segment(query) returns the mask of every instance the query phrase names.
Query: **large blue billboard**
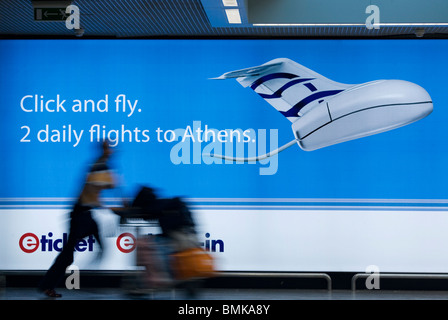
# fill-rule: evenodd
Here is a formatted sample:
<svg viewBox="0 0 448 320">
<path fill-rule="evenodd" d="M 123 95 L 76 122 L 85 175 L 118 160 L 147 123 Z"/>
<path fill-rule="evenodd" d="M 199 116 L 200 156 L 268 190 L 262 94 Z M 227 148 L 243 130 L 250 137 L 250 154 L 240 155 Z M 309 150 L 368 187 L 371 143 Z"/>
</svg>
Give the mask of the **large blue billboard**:
<svg viewBox="0 0 448 320">
<path fill-rule="evenodd" d="M 159 188 L 161 195 L 175 195 L 198 199 L 357 199 L 435 199 L 447 199 L 448 193 L 447 147 L 448 131 L 444 123 L 448 117 L 446 83 L 448 42 L 443 40 L 84 40 L 2 40 L 0 44 L 0 107 L 2 111 L 0 145 L 2 152 L 0 198 L 77 198 L 83 173 L 94 158 L 96 142 L 108 137 L 115 150 L 113 164 L 120 179 L 120 188 L 109 193 L 113 197 L 132 197 L 138 185 L 150 185 Z M 338 83 L 358 84 L 385 79 L 403 80 L 418 85 L 429 94 L 433 107 L 432 113 L 413 123 L 385 132 L 308 151 L 302 150 L 297 143 L 277 154 L 258 161 L 232 161 L 208 156 L 214 154 L 249 157 L 262 155 L 295 139 L 290 120 L 250 88 L 241 86 L 235 79 L 213 80 L 226 72 L 259 66 L 278 58 L 288 58 Z M 276 95 L 284 95 L 291 85 L 286 85 Z M 312 81 L 302 90 L 311 90 Z"/>
</svg>

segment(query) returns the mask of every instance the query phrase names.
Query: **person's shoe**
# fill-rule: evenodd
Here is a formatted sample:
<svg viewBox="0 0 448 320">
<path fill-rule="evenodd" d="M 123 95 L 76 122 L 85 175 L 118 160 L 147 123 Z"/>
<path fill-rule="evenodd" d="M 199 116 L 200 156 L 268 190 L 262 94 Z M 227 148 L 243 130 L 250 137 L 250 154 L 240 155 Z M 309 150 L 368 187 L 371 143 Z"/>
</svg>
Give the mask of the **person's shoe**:
<svg viewBox="0 0 448 320">
<path fill-rule="evenodd" d="M 48 297 L 57 298 L 62 297 L 62 295 L 58 293 L 53 289 L 46 289 L 48 290 L 44 290 L 44 294 L 48 296 Z"/>
</svg>

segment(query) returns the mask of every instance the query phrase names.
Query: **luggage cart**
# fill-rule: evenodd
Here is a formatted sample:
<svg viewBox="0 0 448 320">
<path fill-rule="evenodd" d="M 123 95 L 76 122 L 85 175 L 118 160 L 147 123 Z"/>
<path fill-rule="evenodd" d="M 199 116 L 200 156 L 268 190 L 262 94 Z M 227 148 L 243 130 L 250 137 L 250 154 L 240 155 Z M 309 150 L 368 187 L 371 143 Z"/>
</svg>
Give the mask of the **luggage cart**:
<svg viewBox="0 0 448 320">
<path fill-rule="evenodd" d="M 157 262 L 156 256 L 160 260 L 160 255 L 157 250 L 155 239 L 160 232 L 160 227 L 157 219 L 148 219 L 147 215 L 138 210 L 131 208 L 120 213 L 120 227 L 127 230 L 132 229 L 131 233 L 135 236 L 136 245 L 135 250 L 135 262 L 134 260 L 135 269 L 129 273 L 125 275 L 122 283 L 122 287 L 128 294 L 135 295 L 140 295 L 153 294 L 155 291 L 163 289 L 171 289 L 172 285 L 171 281 L 165 281 L 165 284 L 157 283 L 157 278 L 159 277 L 155 271 L 167 269 L 165 265 L 161 265 L 161 261 Z M 163 277 L 168 279 L 170 277 Z"/>
<path fill-rule="evenodd" d="M 120 225 L 125 228 L 133 228 L 136 236 L 136 272 L 124 282 L 124 289 L 133 294 L 147 294 L 162 290 L 171 290 L 177 288 L 184 288 L 189 296 L 195 296 L 201 280 L 213 275 L 213 260 L 211 256 L 199 247 L 199 243 L 196 238 L 195 227 L 191 214 L 180 198 L 164 199 L 158 199 L 152 195 L 152 189 L 145 187 L 141 191 L 130 208 L 120 213 Z M 148 197 L 151 201 L 146 201 Z"/>
</svg>

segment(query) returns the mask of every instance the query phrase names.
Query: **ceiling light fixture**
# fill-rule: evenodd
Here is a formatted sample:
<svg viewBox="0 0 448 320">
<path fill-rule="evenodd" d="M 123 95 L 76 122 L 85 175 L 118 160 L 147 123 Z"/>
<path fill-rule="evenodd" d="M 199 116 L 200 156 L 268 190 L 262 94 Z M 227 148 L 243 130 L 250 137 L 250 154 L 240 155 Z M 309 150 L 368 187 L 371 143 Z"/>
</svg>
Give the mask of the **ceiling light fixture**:
<svg viewBox="0 0 448 320">
<path fill-rule="evenodd" d="M 223 5 L 226 7 L 237 7 L 238 5 L 237 0 L 222 0 Z"/>
<path fill-rule="evenodd" d="M 229 24 L 241 24 L 242 22 L 239 10 L 237 9 L 227 9 L 225 10 Z"/>
</svg>

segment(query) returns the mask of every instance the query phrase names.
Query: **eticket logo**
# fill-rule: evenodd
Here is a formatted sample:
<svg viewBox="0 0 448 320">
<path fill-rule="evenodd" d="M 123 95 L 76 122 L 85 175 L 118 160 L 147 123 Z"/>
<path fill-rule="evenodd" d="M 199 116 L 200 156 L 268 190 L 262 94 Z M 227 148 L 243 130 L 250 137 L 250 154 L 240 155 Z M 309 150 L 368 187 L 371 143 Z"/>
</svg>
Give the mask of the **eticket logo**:
<svg viewBox="0 0 448 320">
<path fill-rule="evenodd" d="M 136 245 L 136 238 L 130 233 L 123 233 L 117 237 L 116 244 L 117 248 L 122 252 L 125 253 L 129 253 L 133 251 L 135 249 Z"/>
<path fill-rule="evenodd" d="M 35 234 L 31 233 L 27 233 L 23 235 L 22 236 L 19 241 L 19 246 L 22 251 L 26 253 L 31 253 L 37 250 L 39 245 L 39 240 L 37 236 Z"/>
<path fill-rule="evenodd" d="M 48 234 L 41 235 L 40 238 L 33 233 L 26 233 L 21 236 L 19 240 L 19 246 L 22 251 L 26 253 L 32 253 L 40 249 L 41 252 L 50 252 L 54 251 L 61 252 L 68 240 L 68 234 L 64 232 L 62 238 L 53 238 L 53 233 L 49 232 Z M 79 240 L 75 246 L 75 251 L 82 252 L 86 251 L 86 250 L 90 252 L 93 251 L 94 243 L 96 242 L 93 236 L 89 236 L 88 238 Z"/>
</svg>

